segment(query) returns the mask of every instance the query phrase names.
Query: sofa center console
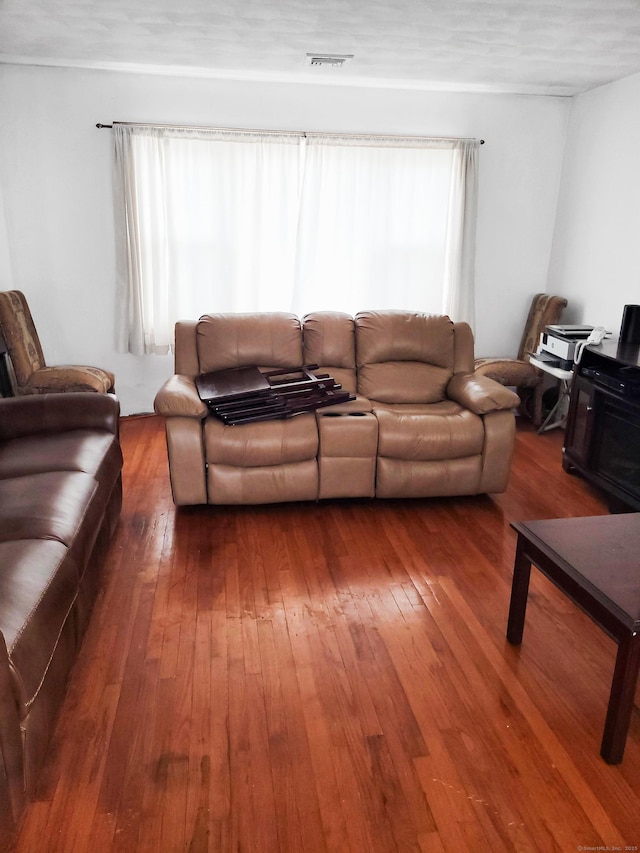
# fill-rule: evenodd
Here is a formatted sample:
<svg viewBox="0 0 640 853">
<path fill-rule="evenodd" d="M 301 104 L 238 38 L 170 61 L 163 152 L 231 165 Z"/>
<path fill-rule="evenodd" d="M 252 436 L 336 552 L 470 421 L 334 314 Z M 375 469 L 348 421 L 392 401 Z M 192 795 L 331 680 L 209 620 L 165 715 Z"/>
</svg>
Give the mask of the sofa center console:
<svg viewBox="0 0 640 853">
<path fill-rule="evenodd" d="M 640 345 L 606 340 L 600 345 L 585 348 L 580 362 L 577 366 L 571 392 L 571 398 L 563 456 L 563 467 L 568 471 L 577 471 L 603 490 L 608 495 L 612 511 L 640 510 Z"/>
</svg>

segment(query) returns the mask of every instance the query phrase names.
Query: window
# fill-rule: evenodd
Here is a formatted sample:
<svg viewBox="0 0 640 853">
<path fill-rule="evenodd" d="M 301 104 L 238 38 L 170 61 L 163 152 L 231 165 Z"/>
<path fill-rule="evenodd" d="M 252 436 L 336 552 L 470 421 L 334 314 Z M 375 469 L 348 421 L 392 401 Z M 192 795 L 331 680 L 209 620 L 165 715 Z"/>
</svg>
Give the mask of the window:
<svg viewBox="0 0 640 853">
<path fill-rule="evenodd" d="M 139 354 L 169 352 L 175 321 L 212 312 L 282 310 L 302 315 L 313 310 L 341 310 L 352 314 L 363 309 L 399 308 L 449 314 L 455 320 L 473 320 L 473 235 L 475 223 L 476 141 L 432 140 L 207 130 L 115 124 L 115 174 L 121 350 Z"/>
</svg>

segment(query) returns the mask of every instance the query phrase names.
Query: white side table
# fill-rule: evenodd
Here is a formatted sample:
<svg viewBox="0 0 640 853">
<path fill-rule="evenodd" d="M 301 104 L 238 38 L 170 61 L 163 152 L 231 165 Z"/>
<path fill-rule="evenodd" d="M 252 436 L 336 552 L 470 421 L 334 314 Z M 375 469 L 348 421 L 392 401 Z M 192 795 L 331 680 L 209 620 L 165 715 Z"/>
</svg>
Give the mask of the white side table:
<svg viewBox="0 0 640 853">
<path fill-rule="evenodd" d="M 557 401 L 538 430 L 538 434 L 557 427 L 564 428 L 566 423 L 571 380 L 573 376 L 573 370 L 567 370 L 557 367 L 552 366 L 548 363 L 537 359 L 534 354 L 529 356 L 530 363 L 535 367 L 558 380 L 558 388 L 559 392 Z"/>
</svg>

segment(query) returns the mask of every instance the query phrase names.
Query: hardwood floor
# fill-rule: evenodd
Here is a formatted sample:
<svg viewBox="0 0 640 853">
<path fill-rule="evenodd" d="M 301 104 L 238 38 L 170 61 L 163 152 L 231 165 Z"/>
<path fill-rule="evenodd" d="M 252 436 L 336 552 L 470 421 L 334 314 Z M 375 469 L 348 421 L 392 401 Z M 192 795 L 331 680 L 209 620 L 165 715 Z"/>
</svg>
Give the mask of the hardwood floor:
<svg viewBox="0 0 640 853">
<path fill-rule="evenodd" d="M 153 417 L 123 420 L 125 503 L 105 577 L 33 804 L 25 817 L 17 851 L 65 851 L 220 851 L 224 853 L 390 853 L 394 851 L 573 851 L 581 849 L 637 849 L 640 844 L 640 713 L 635 708 L 623 764 L 610 767 L 598 756 L 616 646 L 534 570 L 523 645 L 516 650 L 505 639 L 515 540 L 511 520 L 604 514 L 607 507 L 587 483 L 561 469 L 562 432 L 537 436 L 528 423 L 519 423 L 511 485 L 503 496 L 441 500 L 335 502 L 254 507 L 174 509 L 170 496 L 162 422 Z"/>
</svg>

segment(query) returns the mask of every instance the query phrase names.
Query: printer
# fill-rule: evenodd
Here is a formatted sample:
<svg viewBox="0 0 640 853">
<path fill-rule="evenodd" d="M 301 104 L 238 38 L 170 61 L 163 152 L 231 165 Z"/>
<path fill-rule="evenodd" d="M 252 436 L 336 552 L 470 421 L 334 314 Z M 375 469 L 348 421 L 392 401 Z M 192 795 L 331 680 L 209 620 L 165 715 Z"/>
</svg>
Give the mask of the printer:
<svg viewBox="0 0 640 853">
<path fill-rule="evenodd" d="M 575 359 L 576 349 L 579 343 L 588 339 L 595 327 L 586 325 L 548 325 L 541 335 L 538 350 L 533 356 L 538 359 L 549 363 L 557 367 L 568 370 L 572 369 Z"/>
</svg>

